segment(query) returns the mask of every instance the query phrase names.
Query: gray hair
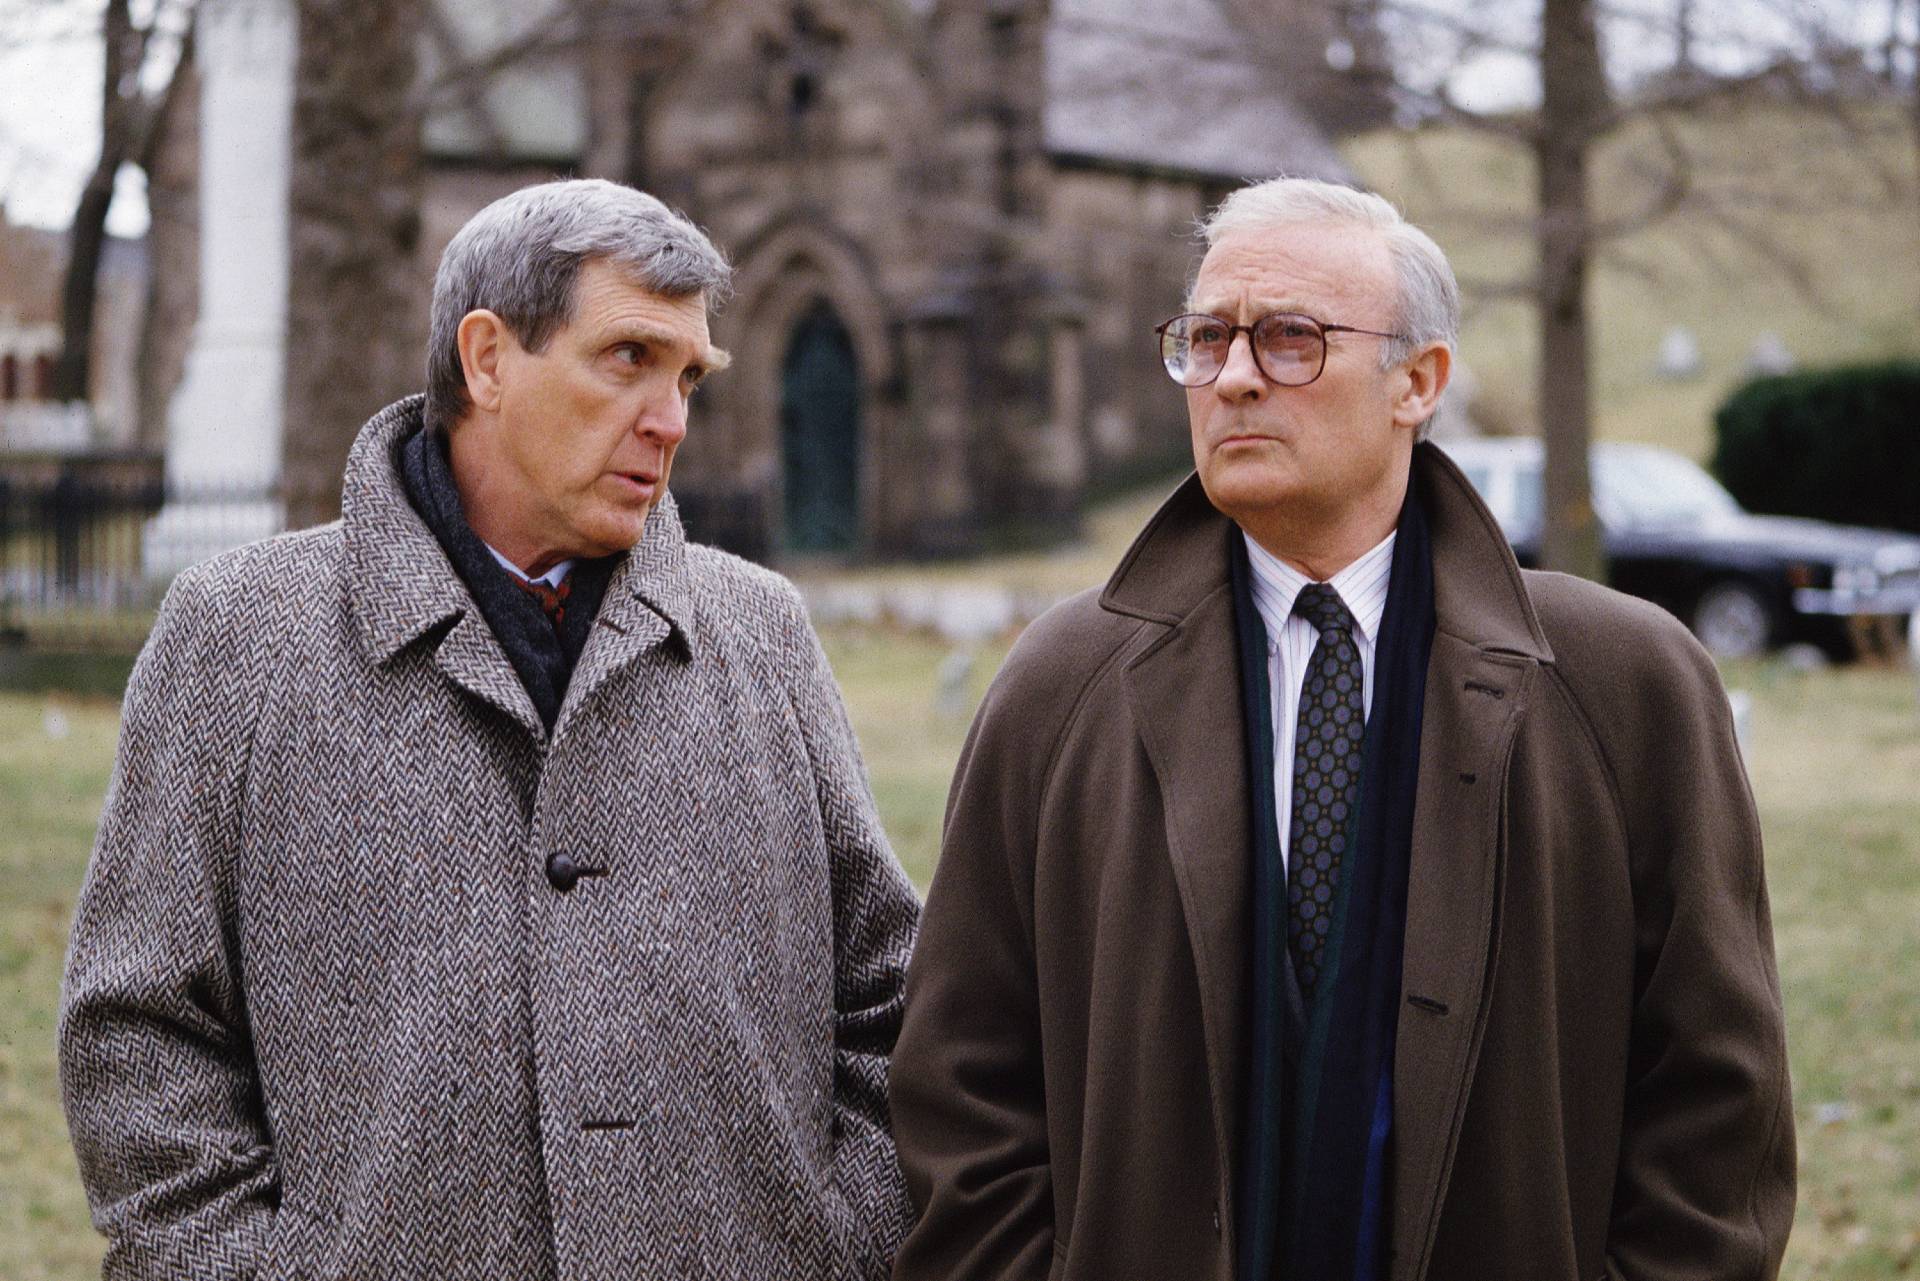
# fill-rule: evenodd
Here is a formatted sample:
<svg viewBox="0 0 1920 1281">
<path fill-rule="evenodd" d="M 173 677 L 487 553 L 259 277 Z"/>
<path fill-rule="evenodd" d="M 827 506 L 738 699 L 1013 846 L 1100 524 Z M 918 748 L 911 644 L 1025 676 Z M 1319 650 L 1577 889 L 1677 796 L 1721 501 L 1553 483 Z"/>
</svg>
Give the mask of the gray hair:
<svg viewBox="0 0 1920 1281">
<path fill-rule="evenodd" d="M 1406 220 L 1390 202 L 1376 194 L 1318 180 L 1283 176 L 1246 186 L 1232 193 L 1201 223 L 1201 232 L 1209 248 L 1231 233 L 1307 223 L 1341 223 L 1373 229 L 1386 242 L 1396 279 L 1398 295 L 1394 327 L 1402 337 L 1383 343 L 1382 368 L 1391 368 L 1432 342 L 1457 348 L 1461 311 L 1459 285 L 1444 253 L 1428 234 Z"/>
<path fill-rule="evenodd" d="M 436 272 L 431 305 L 425 414 L 428 425 L 447 430 L 465 413 L 470 404 L 458 346 L 458 328 L 466 314 L 481 308 L 498 314 L 523 348 L 536 353 L 574 317 L 576 279 L 584 262 L 606 260 L 628 270 L 640 286 L 673 300 L 701 295 L 717 305 L 731 291 L 732 267 L 699 227 L 652 196 L 626 186 L 599 179 L 571 179 L 532 185 L 496 200 L 475 214 L 449 242 Z"/>
</svg>

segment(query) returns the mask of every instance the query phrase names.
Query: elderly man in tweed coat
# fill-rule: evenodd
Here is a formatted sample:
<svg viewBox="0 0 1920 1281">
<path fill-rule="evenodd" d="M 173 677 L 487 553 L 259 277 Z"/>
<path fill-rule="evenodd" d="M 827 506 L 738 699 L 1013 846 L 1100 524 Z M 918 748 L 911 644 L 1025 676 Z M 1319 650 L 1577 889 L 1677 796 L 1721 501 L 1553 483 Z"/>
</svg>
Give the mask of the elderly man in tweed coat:
<svg viewBox="0 0 1920 1281">
<path fill-rule="evenodd" d="M 181 575 L 170 593 L 129 688 L 119 760 L 72 936 L 59 1036 L 65 1105 L 97 1225 L 109 1238 L 105 1275 L 126 1279 L 884 1277 L 908 1211 L 888 1129 L 885 1082 L 918 905 L 881 832 L 840 697 L 795 591 L 776 575 L 685 539 L 666 485 L 694 385 L 726 359 L 708 341 L 705 304 L 728 287 L 729 267 L 700 231 L 646 195 L 608 183 L 567 182 L 522 190 L 479 213 L 448 247 L 435 284 L 428 395 L 395 404 L 364 426 L 349 459 L 340 522 L 242 548 Z"/>
</svg>

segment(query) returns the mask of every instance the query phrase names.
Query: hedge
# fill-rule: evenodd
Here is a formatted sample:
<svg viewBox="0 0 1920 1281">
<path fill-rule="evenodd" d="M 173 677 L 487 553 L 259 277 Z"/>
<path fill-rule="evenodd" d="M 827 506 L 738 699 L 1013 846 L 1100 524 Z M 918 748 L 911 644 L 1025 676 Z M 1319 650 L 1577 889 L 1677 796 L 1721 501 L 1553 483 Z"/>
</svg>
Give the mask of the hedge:
<svg viewBox="0 0 1920 1281">
<path fill-rule="evenodd" d="M 1757 379 L 1736 390 L 1715 413 L 1716 446 L 1711 468 L 1742 505 L 1755 512 L 1805 516 L 1845 523 L 1920 532 L 1920 360 L 1816 370 Z"/>
</svg>

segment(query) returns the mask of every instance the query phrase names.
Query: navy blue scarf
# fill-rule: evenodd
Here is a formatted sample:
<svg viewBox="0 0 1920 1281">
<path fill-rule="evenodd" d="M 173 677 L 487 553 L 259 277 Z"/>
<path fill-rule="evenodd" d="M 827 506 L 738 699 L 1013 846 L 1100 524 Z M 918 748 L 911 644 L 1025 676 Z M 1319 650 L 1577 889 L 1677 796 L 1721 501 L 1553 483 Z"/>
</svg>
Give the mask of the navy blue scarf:
<svg viewBox="0 0 1920 1281">
<path fill-rule="evenodd" d="M 1411 485 L 1398 524 L 1387 602 L 1375 653 L 1374 688 L 1364 744 L 1360 796 L 1337 893 L 1322 990 L 1310 1008 L 1301 1003 L 1286 945 L 1286 882 L 1274 806 L 1274 751 L 1265 626 L 1253 602 L 1251 572 L 1242 538 L 1235 532 L 1231 553 L 1253 818 L 1252 940 L 1249 981 L 1251 1046 L 1239 1184 L 1239 1281 L 1375 1281 L 1385 1274 L 1393 1113 L 1392 1081 L 1423 701 L 1435 622 L 1431 547 L 1426 518 Z"/>
<path fill-rule="evenodd" d="M 619 556 L 579 560 L 567 574 L 571 585 L 564 622 L 557 633 L 536 601 L 515 585 L 466 520 L 453 474 L 444 434 L 423 427 L 400 446 L 400 476 L 409 501 L 438 541 L 521 680 L 548 731 L 554 728 L 573 667 L 583 650 L 605 590 L 619 562 Z"/>
</svg>

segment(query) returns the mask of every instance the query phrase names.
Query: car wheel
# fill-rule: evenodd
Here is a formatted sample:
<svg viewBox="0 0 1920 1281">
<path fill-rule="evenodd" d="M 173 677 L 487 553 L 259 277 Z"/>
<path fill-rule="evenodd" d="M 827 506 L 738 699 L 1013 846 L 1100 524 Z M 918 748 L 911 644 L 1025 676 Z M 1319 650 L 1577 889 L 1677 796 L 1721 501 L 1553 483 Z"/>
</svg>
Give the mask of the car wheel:
<svg viewBox="0 0 1920 1281">
<path fill-rule="evenodd" d="M 1702 594 L 1694 609 L 1691 629 L 1709 652 L 1720 658 L 1746 658 L 1765 651 L 1773 633 L 1773 615 L 1768 603 L 1756 587 L 1741 582 L 1723 582 L 1712 587 Z"/>
</svg>

